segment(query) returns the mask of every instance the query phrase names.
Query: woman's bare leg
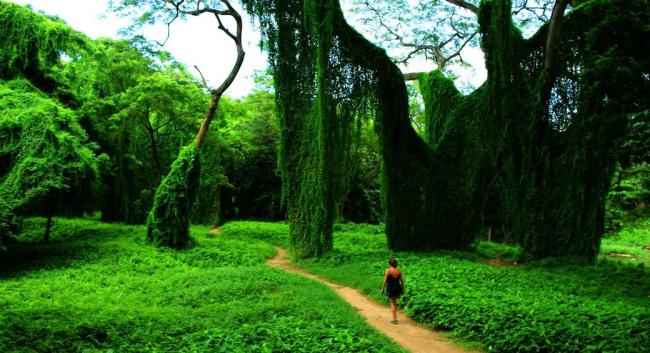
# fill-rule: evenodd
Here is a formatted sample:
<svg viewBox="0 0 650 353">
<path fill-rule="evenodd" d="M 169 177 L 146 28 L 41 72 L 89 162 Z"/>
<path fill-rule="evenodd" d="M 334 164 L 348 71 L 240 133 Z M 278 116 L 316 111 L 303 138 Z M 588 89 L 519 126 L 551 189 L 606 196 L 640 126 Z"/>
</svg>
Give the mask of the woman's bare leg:
<svg viewBox="0 0 650 353">
<path fill-rule="evenodd" d="M 394 323 L 395 322 L 397 322 L 396 311 L 397 313 L 397 306 L 396 302 L 397 298 L 396 296 L 391 296 L 390 299 L 391 307 L 391 311 Z"/>
</svg>

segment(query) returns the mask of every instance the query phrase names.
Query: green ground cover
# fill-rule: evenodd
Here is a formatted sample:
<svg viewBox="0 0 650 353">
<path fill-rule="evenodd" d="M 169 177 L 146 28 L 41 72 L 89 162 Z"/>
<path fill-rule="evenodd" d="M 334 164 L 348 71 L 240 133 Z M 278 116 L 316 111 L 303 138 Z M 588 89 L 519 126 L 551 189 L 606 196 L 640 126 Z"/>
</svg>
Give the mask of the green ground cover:
<svg viewBox="0 0 650 353">
<path fill-rule="evenodd" d="M 386 302 L 379 292 L 383 273 L 389 256 L 396 256 L 405 272 L 407 293 L 399 302 L 413 318 L 425 324 L 440 329 L 451 330 L 460 337 L 480 341 L 487 351 L 508 352 L 639 352 L 640 347 L 650 347 L 650 272 L 646 266 L 623 263 L 601 259 L 594 265 L 581 264 L 569 259 L 553 259 L 526 264 L 486 261 L 490 256 L 515 260 L 520 252 L 515 248 L 489 243 L 480 243 L 475 253 L 446 252 L 442 251 L 422 253 L 405 252 L 393 253 L 387 249 L 382 227 L 363 225 L 338 225 L 334 236 L 334 251 L 321 258 L 299 262 L 298 265 L 333 281 L 357 288 L 377 301 Z M 222 229 L 225 235 L 261 235 L 279 245 L 286 244 L 286 225 L 247 222 L 226 224 Z M 631 237 L 621 233 L 621 241 Z"/>
<path fill-rule="evenodd" d="M 270 244 L 259 240 L 227 238 L 209 234 L 206 227 L 192 227 L 193 246 L 183 251 L 161 250 L 144 243 L 146 229 L 142 227 L 106 224 L 91 220 L 56 219 L 50 244 L 41 244 L 43 219 L 31 219 L 28 223 L 21 243 L 10 246 L 6 252 L 0 254 L 0 352 L 316 352 L 402 352 L 398 347 L 367 326 L 354 310 L 323 285 L 264 265 L 264 260 L 276 253 Z"/>
<path fill-rule="evenodd" d="M 650 266 L 650 218 L 646 218 L 635 221 L 626 225 L 622 226 L 620 230 L 614 234 L 602 239 L 601 246 L 601 256 L 620 260 L 629 263 L 643 263 L 647 266 Z M 610 253 L 627 254 L 632 255 L 632 257 L 623 257 L 609 256 Z"/>
</svg>

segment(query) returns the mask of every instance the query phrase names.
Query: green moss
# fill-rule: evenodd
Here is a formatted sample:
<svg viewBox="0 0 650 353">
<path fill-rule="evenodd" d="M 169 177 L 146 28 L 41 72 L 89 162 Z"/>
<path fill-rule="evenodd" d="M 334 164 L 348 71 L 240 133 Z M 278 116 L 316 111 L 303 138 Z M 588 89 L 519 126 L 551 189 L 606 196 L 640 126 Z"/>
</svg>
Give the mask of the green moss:
<svg viewBox="0 0 650 353">
<path fill-rule="evenodd" d="M 190 240 L 189 233 L 189 224 L 190 210 L 193 203 L 198 186 L 200 171 L 200 163 L 199 152 L 195 145 L 191 144 L 181 149 L 178 157 L 173 163 L 170 171 L 156 190 L 153 207 L 147 219 L 147 240 L 159 246 L 164 246 L 178 249 L 187 246 Z"/>
<path fill-rule="evenodd" d="M 482 0 L 478 17 L 488 76 L 486 83 L 470 95 L 462 96 L 440 71 L 422 75 L 420 85 L 426 107 L 426 142 L 413 131 L 408 114 L 408 100 L 402 74 L 383 50 L 370 43 L 345 22 L 338 1 L 324 0 L 247 1 L 249 9 L 259 17 L 268 46 L 275 80 L 282 132 L 280 155 L 292 242 L 300 258 L 314 256 L 331 249 L 331 226 L 339 195 L 346 186 L 346 158 L 353 145 L 354 118 L 367 107 L 373 112 L 383 158 L 382 179 L 386 229 L 389 247 L 396 250 L 431 248 L 465 249 L 473 245 L 480 228 L 490 228 L 509 241 L 522 243 L 528 258 L 574 255 L 594 260 L 603 230 L 604 201 L 614 164 L 614 147 L 625 131 L 628 115 L 648 108 L 650 93 L 650 69 L 645 55 L 650 49 L 644 39 L 649 30 L 644 21 L 650 12 L 647 1 L 635 1 L 627 5 L 611 0 L 582 1 L 565 19 L 560 55 L 559 76 L 552 90 L 549 106 L 542 99 L 541 84 L 544 78 L 545 28 L 528 41 L 512 23 L 511 0 Z"/>
</svg>

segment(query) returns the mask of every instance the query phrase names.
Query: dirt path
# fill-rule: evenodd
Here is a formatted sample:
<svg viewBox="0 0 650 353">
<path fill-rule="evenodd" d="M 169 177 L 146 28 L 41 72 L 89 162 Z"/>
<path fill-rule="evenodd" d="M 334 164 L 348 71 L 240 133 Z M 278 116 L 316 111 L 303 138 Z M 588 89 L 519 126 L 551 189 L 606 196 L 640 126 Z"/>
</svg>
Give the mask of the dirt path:
<svg viewBox="0 0 650 353">
<path fill-rule="evenodd" d="M 299 274 L 305 277 L 322 282 L 328 286 L 358 311 L 370 325 L 384 334 L 408 351 L 416 353 L 468 353 L 472 351 L 456 347 L 440 334 L 421 327 L 399 310 L 398 315 L 399 324 L 395 325 L 390 323 L 392 318 L 388 307 L 382 306 L 370 300 L 355 289 L 335 284 L 315 275 L 293 266 L 288 260 L 289 256 L 285 249 L 276 246 L 277 252 L 275 257 L 266 261 L 269 265 Z"/>
</svg>

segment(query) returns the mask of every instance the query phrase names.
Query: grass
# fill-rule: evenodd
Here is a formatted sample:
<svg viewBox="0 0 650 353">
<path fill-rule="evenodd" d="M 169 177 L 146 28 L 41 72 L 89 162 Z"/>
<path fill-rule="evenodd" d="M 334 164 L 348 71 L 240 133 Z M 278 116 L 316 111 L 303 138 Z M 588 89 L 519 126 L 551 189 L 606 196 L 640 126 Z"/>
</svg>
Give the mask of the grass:
<svg viewBox="0 0 650 353">
<path fill-rule="evenodd" d="M 386 302 L 380 293 L 381 281 L 390 256 L 397 257 L 406 277 L 406 295 L 400 299 L 400 303 L 412 317 L 426 325 L 445 330 L 453 330 L 455 335 L 468 339 L 481 341 L 485 350 L 499 352 L 639 352 L 640 347 L 650 347 L 650 271 L 645 266 L 601 260 L 596 265 L 586 265 L 571 259 L 551 259 L 525 264 L 503 266 L 486 264 L 486 259 L 494 256 L 514 261 L 520 253 L 518 249 L 487 243 L 480 243 L 475 253 L 443 251 L 422 253 L 408 252 L 394 253 L 387 249 L 382 229 L 376 226 L 338 225 L 334 237 L 334 250 L 321 258 L 298 262 L 298 266 L 336 282 L 356 288 L 377 301 Z M 231 236 L 238 233 L 263 234 L 266 227 L 273 227 L 274 237 L 279 244 L 287 241 L 278 239 L 280 227 L 285 227 L 283 236 L 287 236 L 286 225 L 258 223 L 230 224 L 223 227 L 237 232 L 224 232 Z M 621 244 L 627 236 L 621 235 Z"/>
<path fill-rule="evenodd" d="M 206 227 L 192 227 L 193 247 L 180 251 L 157 249 L 144 243 L 145 227 L 101 223 L 97 221 L 56 219 L 50 244 L 41 244 L 43 219 L 32 219 L 28 223 L 21 243 L 13 244 L 0 258 L 0 352 L 327 352 L 403 352 L 399 348 L 365 324 L 355 311 L 323 285 L 267 266 L 263 262 L 276 252 L 267 242 L 248 238 L 230 238 L 211 235 Z"/>
<path fill-rule="evenodd" d="M 629 263 L 642 263 L 650 267 L 650 218 L 644 218 L 623 226 L 617 233 L 602 240 L 601 245 L 601 257 L 606 257 Z M 630 254 L 631 258 L 612 257 L 608 256 L 609 253 Z"/>
</svg>

